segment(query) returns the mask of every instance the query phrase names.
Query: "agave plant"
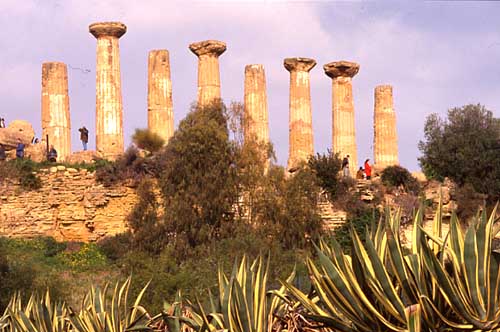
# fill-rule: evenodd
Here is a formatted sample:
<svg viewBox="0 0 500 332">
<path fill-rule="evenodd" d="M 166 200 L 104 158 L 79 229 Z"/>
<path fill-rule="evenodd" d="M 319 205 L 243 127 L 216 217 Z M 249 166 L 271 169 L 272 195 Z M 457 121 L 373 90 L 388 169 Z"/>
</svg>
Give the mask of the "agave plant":
<svg viewBox="0 0 500 332">
<path fill-rule="evenodd" d="M 137 331 L 153 331 L 148 325 L 151 318 L 147 312 L 140 304 L 142 298 L 148 285 L 143 288 L 131 306 L 128 302 L 128 295 L 131 279 L 129 278 L 122 284 L 116 283 L 110 298 L 108 295 L 108 284 L 102 289 L 92 287 L 91 291 L 84 298 L 81 312 L 76 312 L 70 309 L 69 317 L 72 327 L 72 331 L 83 332 L 114 332 Z"/>
<path fill-rule="evenodd" d="M 314 292 L 308 295 L 289 284 L 285 283 L 293 296 L 307 310 L 309 319 L 339 331 L 425 331 L 462 330 L 494 330 L 500 328 L 499 256 L 490 249 L 495 234 L 493 225 L 496 208 L 488 219 L 484 211 L 466 233 L 462 232 L 456 214 L 451 217 L 449 232 L 443 237 L 441 204 L 434 218 L 433 229 L 430 233 L 423 229 L 423 206 L 415 215 L 411 249 L 404 248 L 399 237 L 400 215 L 387 210 L 384 220 L 367 232 L 364 245 L 357 233 L 351 230 L 352 244 L 351 255 L 345 255 L 336 240 L 329 246 L 322 240 L 317 248 L 318 262 L 308 259 L 307 263 Z"/>
<path fill-rule="evenodd" d="M 228 276 L 219 268 L 218 279 L 218 294 L 215 296 L 209 292 L 207 303 L 204 305 L 198 300 L 195 305 L 188 301 L 185 307 L 179 294 L 174 306 L 168 306 L 170 314 L 165 313 L 161 316 L 168 326 L 170 331 L 177 332 L 184 326 L 196 331 L 206 331 L 213 332 L 218 331 L 241 332 L 264 332 L 273 330 L 276 324 L 280 323 L 278 314 L 285 312 L 284 308 L 285 302 L 275 295 L 285 291 L 285 286 L 278 290 L 268 291 L 268 272 L 269 262 L 263 263 L 262 257 L 257 258 L 251 265 L 246 257 L 243 257 L 241 263 L 234 265 L 232 273 Z M 286 281 L 291 282 L 294 277 L 294 272 Z"/>
<path fill-rule="evenodd" d="M 62 332 L 69 331 L 70 325 L 67 318 L 68 310 L 66 306 L 63 302 L 52 302 L 48 290 L 43 298 L 35 294 L 32 295 L 24 308 L 19 293 L 15 294 L 11 299 L 4 314 L 0 319 L 0 331 L 4 332 Z"/>
</svg>

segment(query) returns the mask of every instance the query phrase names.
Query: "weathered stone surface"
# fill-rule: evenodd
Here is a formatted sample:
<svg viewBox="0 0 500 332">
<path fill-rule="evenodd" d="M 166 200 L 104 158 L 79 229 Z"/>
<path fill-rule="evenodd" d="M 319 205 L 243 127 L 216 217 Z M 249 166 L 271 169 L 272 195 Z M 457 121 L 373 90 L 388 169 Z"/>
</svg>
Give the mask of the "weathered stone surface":
<svg viewBox="0 0 500 332">
<path fill-rule="evenodd" d="M 97 40 L 96 91 L 96 150 L 108 159 L 115 159 L 122 154 L 124 149 L 123 132 L 123 111 L 121 87 L 120 59 L 119 52 L 119 39 L 127 30 L 125 24 L 118 22 L 102 22 L 89 25 L 89 31 Z"/>
<path fill-rule="evenodd" d="M 266 145 L 270 143 L 269 136 L 268 114 L 268 110 L 265 73 L 263 65 L 257 64 L 245 66 L 244 100 L 244 140 L 247 142 L 254 140 L 259 143 Z M 267 154 L 263 158 L 267 159 Z"/>
<path fill-rule="evenodd" d="M 374 97 L 374 157 L 375 167 L 378 169 L 382 169 L 388 166 L 399 165 L 398 152 L 398 147 L 396 123 L 396 118 L 393 105 L 393 90 L 391 85 L 380 85 L 375 88 Z"/>
<path fill-rule="evenodd" d="M 11 150 L 16 148 L 20 138 L 22 143 L 26 145 L 30 144 L 35 135 L 34 130 L 32 126 L 29 122 L 21 120 L 14 120 L 5 128 L 0 128 L 0 143 L 3 144 L 6 150 Z"/>
<path fill-rule="evenodd" d="M 311 58 L 286 58 L 284 61 L 284 66 L 290 73 L 290 89 L 289 112 L 289 149 L 288 170 L 292 171 L 302 162 L 307 160 L 314 152 L 313 142 L 312 119 L 309 72 L 316 65 L 316 61 Z"/>
<path fill-rule="evenodd" d="M 349 170 L 353 178 L 358 169 L 357 149 L 355 133 L 355 122 L 354 105 L 352 89 L 352 78 L 359 72 L 359 64 L 353 62 L 343 61 L 327 63 L 323 67 L 326 75 L 332 78 L 332 149 L 335 153 L 339 153 L 342 158 L 349 154 L 350 164 Z"/>
<path fill-rule="evenodd" d="M 42 95 L 41 99 L 42 103 L 41 111 L 42 123 L 42 139 L 48 139 L 50 145 L 54 146 L 58 153 L 58 160 L 63 162 L 71 153 L 71 127 L 69 106 L 68 85 L 67 67 L 64 63 L 56 62 L 47 62 L 42 64 Z"/>
<path fill-rule="evenodd" d="M 90 163 L 94 162 L 99 159 L 103 159 L 102 154 L 101 154 L 96 151 L 89 150 L 85 151 L 80 151 L 72 153 L 67 159 L 67 162 L 72 164 L 85 163 Z"/>
<path fill-rule="evenodd" d="M 157 134 L 165 140 L 167 144 L 174 131 L 174 121 L 172 95 L 172 85 L 170 71 L 169 52 L 166 50 L 153 50 L 149 52 L 148 63 L 148 129 Z"/>
<path fill-rule="evenodd" d="M 220 78 L 219 63 L 218 59 L 220 55 L 226 51 L 226 45 L 224 42 L 213 40 L 205 40 L 207 41 L 196 42 L 189 45 L 189 49 L 196 55 L 198 56 L 198 105 L 206 105 L 216 100 L 221 98 L 220 87 L 221 89 Z"/>
<path fill-rule="evenodd" d="M 126 219 L 137 199 L 134 189 L 122 186 L 112 187 L 105 187 L 95 181 L 94 173 L 89 173 L 85 170 L 69 169 L 55 166 L 46 171 L 42 171 L 38 174 L 42 181 L 42 188 L 35 191 L 23 191 L 15 184 L 6 182 L 0 183 L 0 236 L 31 238 L 37 236 L 52 236 L 59 240 L 74 241 L 95 241 L 105 236 L 124 232 L 127 228 Z"/>
<path fill-rule="evenodd" d="M 46 145 L 45 141 L 43 141 L 38 144 L 35 144 L 27 145 L 25 149 L 25 157 L 30 159 L 33 161 L 38 162 L 42 162 L 47 160 L 47 154 Z"/>
</svg>

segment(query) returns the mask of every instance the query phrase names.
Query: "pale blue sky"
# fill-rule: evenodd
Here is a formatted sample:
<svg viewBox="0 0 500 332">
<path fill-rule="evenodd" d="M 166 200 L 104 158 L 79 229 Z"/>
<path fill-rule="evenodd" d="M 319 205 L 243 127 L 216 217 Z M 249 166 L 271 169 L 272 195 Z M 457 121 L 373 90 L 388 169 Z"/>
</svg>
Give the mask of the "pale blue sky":
<svg viewBox="0 0 500 332">
<path fill-rule="evenodd" d="M 500 116 L 500 3 L 492 2 L 344 2 L 226 1 L 168 2 L 164 0 L 140 1 L 114 0 L 22 0 L 0 0 L 0 81 L 0 115 L 8 120 L 24 119 L 32 122 L 39 137 L 40 134 L 41 63 L 45 61 L 61 61 L 68 64 L 73 149 L 80 149 L 77 128 L 84 124 L 93 132 L 95 119 L 95 39 L 88 32 L 88 24 L 97 21 L 119 20 L 126 24 L 129 32 L 120 39 L 125 133 L 127 145 L 134 128 L 147 126 L 147 54 L 150 49 L 166 49 L 170 51 L 175 119 L 177 124 L 185 115 L 196 97 L 197 59 L 187 48 L 189 43 L 206 39 L 218 39 L 226 42 L 228 49 L 220 58 L 223 99 L 227 102 L 243 100 L 244 65 L 261 62 L 266 69 L 270 118 L 270 132 L 280 164 L 286 165 L 288 150 L 288 73 L 282 65 L 284 57 L 304 56 L 316 59 L 318 64 L 311 72 L 312 101 L 315 148 L 317 152 L 325 152 L 331 145 L 331 80 L 323 73 L 322 65 L 330 61 L 347 60 L 358 62 L 361 66 L 359 74 L 353 80 L 358 151 L 358 160 L 372 159 L 373 121 L 373 90 L 377 84 L 393 84 L 401 164 L 412 170 L 418 169 L 418 141 L 422 136 L 425 117 L 432 112 L 443 114 L 451 107 L 480 102 Z M 90 145 L 94 146 L 92 133 Z"/>
</svg>

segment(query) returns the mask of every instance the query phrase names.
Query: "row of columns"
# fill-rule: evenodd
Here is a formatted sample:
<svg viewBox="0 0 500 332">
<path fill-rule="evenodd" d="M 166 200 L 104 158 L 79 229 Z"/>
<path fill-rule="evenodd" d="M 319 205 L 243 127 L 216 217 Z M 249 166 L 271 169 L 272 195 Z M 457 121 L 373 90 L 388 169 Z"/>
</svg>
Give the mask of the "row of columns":
<svg viewBox="0 0 500 332">
<path fill-rule="evenodd" d="M 102 22 L 89 25 L 89 31 L 97 40 L 96 83 L 96 150 L 109 159 L 114 159 L 123 153 L 123 109 L 121 87 L 119 48 L 118 39 L 128 30 L 122 22 Z M 316 61 L 309 58 L 286 58 L 283 65 L 290 73 L 289 128 L 289 150 L 288 169 L 292 171 L 298 164 L 314 154 L 309 71 L 316 67 Z M 350 157 L 351 165 L 358 165 L 355 134 L 352 78 L 359 72 L 359 65 L 353 62 L 339 61 L 324 65 L 325 74 L 332 79 L 332 139 L 333 151 Z M 42 65 L 42 122 L 43 136 L 48 135 L 51 142 L 58 150 L 62 160 L 71 153 L 70 142 L 70 124 L 67 69 L 65 64 L 50 62 Z M 167 50 L 154 50 L 149 53 L 148 66 L 148 127 L 167 141 L 174 134 L 172 92 L 170 73 L 169 54 Z M 254 139 L 265 144 L 269 143 L 268 113 L 265 72 L 262 65 L 247 65 L 245 69 L 244 111 L 245 115 L 245 140 Z M 380 86 L 375 89 L 374 135 L 375 165 L 383 167 L 398 163 L 397 138 L 391 86 Z M 218 57 L 226 51 L 226 43 L 212 40 L 189 44 L 189 48 L 198 58 L 198 105 L 205 105 L 220 97 L 220 75 Z M 351 167 L 351 172 L 356 172 L 355 167 Z"/>
</svg>

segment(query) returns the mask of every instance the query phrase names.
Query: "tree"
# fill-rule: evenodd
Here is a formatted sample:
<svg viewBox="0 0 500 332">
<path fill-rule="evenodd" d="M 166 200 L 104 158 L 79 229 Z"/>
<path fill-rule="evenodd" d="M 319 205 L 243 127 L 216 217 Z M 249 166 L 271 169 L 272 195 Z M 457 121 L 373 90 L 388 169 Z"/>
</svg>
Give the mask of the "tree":
<svg viewBox="0 0 500 332">
<path fill-rule="evenodd" d="M 472 185 L 478 192 L 488 194 L 491 200 L 499 200 L 500 193 L 500 119 L 493 117 L 493 113 L 480 104 L 476 105 L 472 104 L 448 110 L 447 119 L 443 120 L 435 113 L 427 117 L 424 129 L 425 139 L 419 142 L 419 148 L 423 155 L 419 159 L 420 164 L 427 177 L 440 179 L 448 177 L 461 186 L 468 184 Z"/>
<path fill-rule="evenodd" d="M 237 198 L 236 172 L 234 164 L 234 147 L 229 138 L 225 106 L 220 100 L 209 105 L 194 107 L 184 120 L 180 122 L 179 127 L 170 140 L 163 155 L 159 156 L 161 173 L 159 183 L 164 201 L 164 209 L 165 221 L 168 231 L 175 236 L 176 243 L 180 245 L 186 244 L 191 247 L 219 238 L 224 227 L 230 227 L 233 219 L 233 206 Z"/>
</svg>

